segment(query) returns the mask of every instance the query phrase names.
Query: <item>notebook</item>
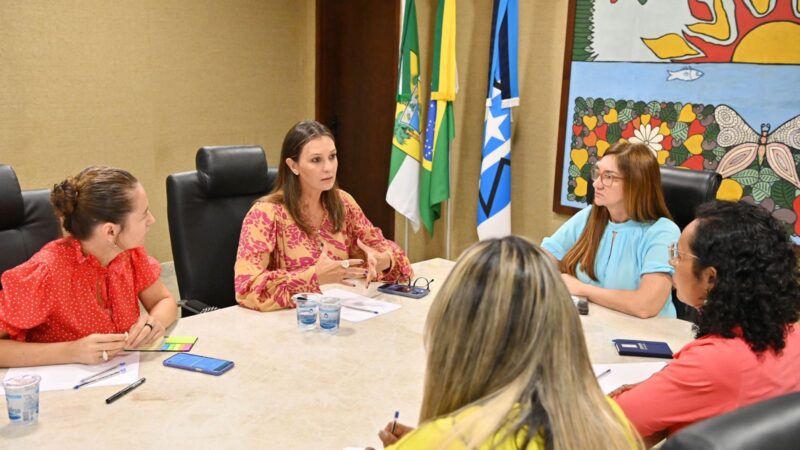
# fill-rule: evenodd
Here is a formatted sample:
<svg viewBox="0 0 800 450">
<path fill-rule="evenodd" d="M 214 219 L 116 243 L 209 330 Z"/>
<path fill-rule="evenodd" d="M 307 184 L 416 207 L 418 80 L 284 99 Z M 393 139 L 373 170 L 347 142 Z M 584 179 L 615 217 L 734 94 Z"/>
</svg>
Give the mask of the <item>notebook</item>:
<svg viewBox="0 0 800 450">
<path fill-rule="evenodd" d="M 626 356 L 633 356 L 650 357 L 672 359 L 673 353 L 666 342 L 622 339 L 616 339 L 611 342 L 613 342 L 619 355 Z"/>
</svg>

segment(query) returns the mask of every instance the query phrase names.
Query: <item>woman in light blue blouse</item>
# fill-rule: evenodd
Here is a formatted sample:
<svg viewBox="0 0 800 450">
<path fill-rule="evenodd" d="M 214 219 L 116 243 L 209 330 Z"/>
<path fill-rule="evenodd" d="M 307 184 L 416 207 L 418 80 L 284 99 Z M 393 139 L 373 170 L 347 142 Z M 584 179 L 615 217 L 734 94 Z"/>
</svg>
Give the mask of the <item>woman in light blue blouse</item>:
<svg viewBox="0 0 800 450">
<path fill-rule="evenodd" d="M 593 302 L 612 309 L 642 318 L 659 316 L 675 317 L 676 313 L 671 300 L 671 275 L 673 270 L 669 263 L 668 246 L 677 241 L 680 233 L 665 204 L 661 187 L 660 171 L 655 156 L 644 144 L 617 143 L 608 149 L 603 157 L 591 168 L 595 196 L 593 204 L 574 215 L 551 236 L 544 239 L 542 246 L 558 264 L 563 279 L 571 294 L 584 296 Z"/>
</svg>

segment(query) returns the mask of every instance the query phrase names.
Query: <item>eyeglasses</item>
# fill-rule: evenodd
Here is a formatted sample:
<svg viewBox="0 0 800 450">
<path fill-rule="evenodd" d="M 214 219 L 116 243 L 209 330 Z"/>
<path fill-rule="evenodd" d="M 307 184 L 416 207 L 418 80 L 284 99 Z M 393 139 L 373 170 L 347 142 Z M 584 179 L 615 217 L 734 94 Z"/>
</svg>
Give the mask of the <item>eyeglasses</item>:
<svg viewBox="0 0 800 450">
<path fill-rule="evenodd" d="M 596 181 L 600 177 L 602 185 L 608 188 L 612 187 L 615 180 L 618 179 L 622 181 L 623 177 L 616 176 L 608 172 L 602 172 L 601 174 L 599 167 L 595 164 L 591 169 L 590 174 L 592 181 Z"/>
<path fill-rule="evenodd" d="M 680 261 L 682 256 L 698 259 L 698 256 L 688 253 L 682 253 L 678 251 L 678 247 L 677 243 L 673 242 L 673 243 L 669 245 L 669 260 L 670 264 L 675 265 Z"/>
<path fill-rule="evenodd" d="M 436 280 L 432 279 L 428 279 L 424 277 L 419 277 L 415 279 L 414 278 L 413 283 L 409 278 L 409 282 L 408 285 L 412 287 L 417 287 L 423 288 L 429 290 L 430 284 L 434 282 Z M 418 282 L 421 282 L 419 286 L 418 286 Z"/>
</svg>

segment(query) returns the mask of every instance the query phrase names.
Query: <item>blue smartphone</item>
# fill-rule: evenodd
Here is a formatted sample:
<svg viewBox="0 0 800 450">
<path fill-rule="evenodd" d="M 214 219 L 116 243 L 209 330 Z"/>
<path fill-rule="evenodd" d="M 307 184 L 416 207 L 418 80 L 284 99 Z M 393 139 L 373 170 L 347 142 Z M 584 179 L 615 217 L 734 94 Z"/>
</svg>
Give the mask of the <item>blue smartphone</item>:
<svg viewBox="0 0 800 450">
<path fill-rule="evenodd" d="M 427 289 L 411 286 L 405 284 L 387 283 L 378 287 L 377 290 L 383 293 L 403 296 L 418 299 L 427 295 L 430 291 Z"/>
<path fill-rule="evenodd" d="M 234 362 L 225 360 L 187 353 L 178 353 L 163 361 L 164 366 L 204 373 L 218 376 L 234 367 Z"/>
</svg>

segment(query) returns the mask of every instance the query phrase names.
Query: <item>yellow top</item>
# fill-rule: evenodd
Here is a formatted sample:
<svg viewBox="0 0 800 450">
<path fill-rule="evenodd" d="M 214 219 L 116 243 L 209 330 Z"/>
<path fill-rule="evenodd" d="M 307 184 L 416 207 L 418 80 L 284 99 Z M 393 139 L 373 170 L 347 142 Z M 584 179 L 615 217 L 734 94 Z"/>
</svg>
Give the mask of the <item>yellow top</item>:
<svg viewBox="0 0 800 450">
<path fill-rule="evenodd" d="M 480 407 L 475 406 L 467 409 L 455 416 L 448 416 L 427 422 L 415 430 L 409 433 L 396 443 L 386 448 L 388 450 L 424 449 L 435 448 L 449 438 L 454 424 L 458 420 L 476 412 Z M 501 442 L 498 437 L 501 433 L 483 443 L 478 449 L 483 450 L 521 450 L 527 430 L 521 429 L 513 440 L 508 435 Z M 538 433 L 529 443 L 525 450 L 546 450 L 543 434 Z M 618 417 L 621 423 L 627 425 L 628 421 L 619 406 L 612 399 L 607 398 L 608 402 Z M 466 442 L 456 439 L 445 449 L 450 450 L 466 449 Z M 631 449 L 635 448 L 633 435 L 630 435 Z"/>
</svg>

